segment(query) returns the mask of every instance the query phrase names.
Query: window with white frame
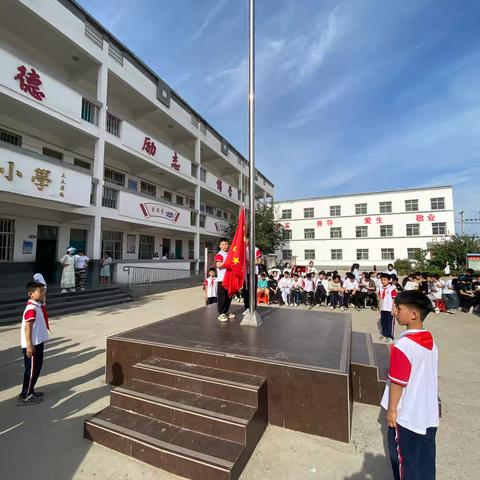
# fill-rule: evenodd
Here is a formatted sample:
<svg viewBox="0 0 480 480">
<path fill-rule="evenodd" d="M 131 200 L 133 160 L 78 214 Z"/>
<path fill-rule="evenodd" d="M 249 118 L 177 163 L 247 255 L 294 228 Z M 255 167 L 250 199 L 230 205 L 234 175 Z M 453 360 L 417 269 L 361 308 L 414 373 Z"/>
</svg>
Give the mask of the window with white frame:
<svg viewBox="0 0 480 480">
<path fill-rule="evenodd" d="M 413 260 L 414 260 L 418 257 L 417 256 L 421 250 L 420 248 L 407 248 L 407 255 L 408 259 Z"/>
<path fill-rule="evenodd" d="M 356 238 L 364 238 L 368 237 L 368 226 L 356 226 Z"/>
<path fill-rule="evenodd" d="M 292 256 L 292 250 L 282 250 L 282 259 L 285 260 L 290 260 Z"/>
<path fill-rule="evenodd" d="M 331 260 L 342 260 L 343 258 L 343 254 L 342 249 L 331 249 Z"/>
<path fill-rule="evenodd" d="M 380 236 L 383 237 L 392 237 L 393 235 L 393 225 L 381 225 L 380 228 Z"/>
<path fill-rule="evenodd" d="M 315 260 L 315 250 L 313 249 L 305 249 L 304 252 L 304 256 L 305 260 Z"/>
<path fill-rule="evenodd" d="M 291 219 L 292 217 L 292 210 L 290 209 L 284 209 L 286 210 L 282 210 L 282 219 L 284 220 Z"/>
<path fill-rule="evenodd" d="M 184 197 L 180 195 L 176 195 L 176 204 L 182 206 L 184 205 Z"/>
<path fill-rule="evenodd" d="M 309 229 L 304 229 L 304 239 L 314 239 L 315 237 L 315 230 L 312 228 L 307 228 Z"/>
<path fill-rule="evenodd" d="M 447 233 L 446 228 L 446 223 L 444 222 L 435 222 L 433 223 L 432 224 L 432 234 L 435 235 L 444 235 Z"/>
<path fill-rule="evenodd" d="M 356 252 L 356 256 L 357 260 L 368 260 L 369 258 L 369 249 L 357 249 Z"/>
<path fill-rule="evenodd" d="M 292 238 L 292 230 L 289 230 L 283 229 L 282 238 L 285 240 L 291 240 Z"/>
<path fill-rule="evenodd" d="M 355 204 L 355 214 L 358 215 L 363 215 L 367 214 L 367 203 L 358 203 L 360 204 Z"/>
<path fill-rule="evenodd" d="M 102 200 L 102 205 L 103 207 L 112 208 L 116 209 L 117 207 L 118 191 L 112 188 L 105 186 L 103 187 Z"/>
<path fill-rule="evenodd" d="M 10 219 L 0 218 L 0 262 L 9 262 L 13 261 L 14 248 L 15 236 L 15 219 Z"/>
<path fill-rule="evenodd" d="M 330 237 L 331 239 L 338 238 L 342 238 L 342 228 L 340 227 L 330 227 Z"/>
<path fill-rule="evenodd" d="M 392 248 L 382 248 L 381 251 L 381 259 L 384 260 L 394 260 L 395 258 L 394 253 L 394 249 Z"/>
<path fill-rule="evenodd" d="M 329 206 L 330 214 L 330 216 L 341 216 L 341 206 L 339 205 Z"/>
<path fill-rule="evenodd" d="M 390 201 L 385 201 L 383 202 L 379 202 L 379 207 L 380 213 L 384 213 L 383 214 L 392 212 L 392 202 Z"/>
<path fill-rule="evenodd" d="M 202 182 L 206 182 L 207 173 L 205 169 L 201 168 L 200 169 L 200 179 Z"/>
<path fill-rule="evenodd" d="M 409 200 L 405 200 L 405 211 L 408 212 L 415 212 L 419 210 L 418 201 L 418 199 L 413 199 Z"/>
<path fill-rule="evenodd" d="M 406 235 L 409 236 L 419 236 L 420 234 L 420 225 L 417 223 L 413 224 L 406 224 Z"/>
<path fill-rule="evenodd" d="M 191 166 L 191 176 L 195 178 L 197 178 L 198 172 L 198 166 L 196 164 L 192 163 Z"/>
<path fill-rule="evenodd" d="M 436 197 L 430 199 L 431 203 L 431 209 L 434 210 L 440 210 L 445 209 L 445 198 L 443 197 Z"/>
<path fill-rule="evenodd" d="M 164 190 L 163 195 L 163 199 L 169 202 L 172 202 L 172 193 L 168 191 Z"/>
<path fill-rule="evenodd" d="M 305 219 L 309 218 L 313 218 L 314 216 L 314 208 L 312 207 L 307 207 L 309 208 L 304 208 L 304 217 Z"/>
<path fill-rule="evenodd" d="M 148 235 L 139 235 L 139 248 L 138 259 L 152 259 L 154 252 L 154 245 L 155 237 Z"/>
<path fill-rule="evenodd" d="M 102 254 L 108 253 L 114 260 L 122 258 L 123 233 L 114 231 L 102 231 Z"/>
<path fill-rule="evenodd" d="M 144 194 L 154 197 L 156 197 L 156 188 L 158 188 L 154 185 L 144 181 L 141 181 L 141 192 Z"/>
<path fill-rule="evenodd" d="M 105 182 L 106 182 L 124 187 L 125 185 L 125 175 L 122 173 L 113 170 L 109 168 L 105 168 L 104 171 L 104 178 Z"/>
</svg>

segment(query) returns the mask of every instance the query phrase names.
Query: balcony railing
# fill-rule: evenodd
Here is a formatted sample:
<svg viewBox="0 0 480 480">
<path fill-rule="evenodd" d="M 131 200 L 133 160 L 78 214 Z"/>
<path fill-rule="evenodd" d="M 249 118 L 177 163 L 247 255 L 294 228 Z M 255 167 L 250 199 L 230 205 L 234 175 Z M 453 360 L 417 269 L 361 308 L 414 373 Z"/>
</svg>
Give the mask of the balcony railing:
<svg viewBox="0 0 480 480">
<path fill-rule="evenodd" d="M 82 103 L 81 118 L 86 121 L 97 126 L 98 122 L 98 107 L 93 103 L 82 97 Z"/>
<path fill-rule="evenodd" d="M 110 113 L 108 112 L 107 111 L 106 120 L 106 131 L 111 134 L 117 137 L 120 137 L 121 120 L 116 117 Z"/>
<path fill-rule="evenodd" d="M 102 202 L 102 206 L 105 207 L 116 209 L 117 207 L 118 191 L 109 187 L 104 186 L 103 189 Z"/>
</svg>

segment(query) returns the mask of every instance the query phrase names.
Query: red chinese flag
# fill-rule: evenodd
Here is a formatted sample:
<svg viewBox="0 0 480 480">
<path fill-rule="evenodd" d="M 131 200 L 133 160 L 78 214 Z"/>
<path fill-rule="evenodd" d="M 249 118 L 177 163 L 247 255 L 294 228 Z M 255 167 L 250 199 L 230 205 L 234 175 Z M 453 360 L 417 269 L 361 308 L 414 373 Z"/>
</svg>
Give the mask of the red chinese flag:
<svg viewBox="0 0 480 480">
<path fill-rule="evenodd" d="M 245 277 L 246 259 L 246 248 L 245 225 L 245 211 L 242 205 L 239 216 L 236 231 L 233 239 L 226 259 L 224 263 L 226 270 L 224 278 L 222 282 L 223 287 L 227 289 L 229 297 L 233 296 L 238 291 L 243 287 Z"/>
</svg>

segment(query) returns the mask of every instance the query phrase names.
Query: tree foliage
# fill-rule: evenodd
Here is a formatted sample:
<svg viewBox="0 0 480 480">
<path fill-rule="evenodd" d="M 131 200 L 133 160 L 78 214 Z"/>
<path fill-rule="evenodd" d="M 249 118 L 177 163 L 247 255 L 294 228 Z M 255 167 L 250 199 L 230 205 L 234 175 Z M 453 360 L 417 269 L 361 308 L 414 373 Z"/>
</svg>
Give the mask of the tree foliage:
<svg viewBox="0 0 480 480">
<path fill-rule="evenodd" d="M 480 252 L 480 237 L 475 235 L 454 235 L 447 241 L 433 245 L 430 249 L 431 258 L 429 262 L 432 267 L 439 269 L 443 269 L 448 262 L 452 268 L 462 269 L 466 267 L 466 255 L 469 253 L 476 253 Z"/>
<path fill-rule="evenodd" d="M 272 205 L 262 204 L 255 210 L 255 245 L 265 254 L 269 254 L 273 253 L 284 245 L 285 242 L 283 233 L 284 229 L 280 222 L 279 216 L 275 209 Z M 237 219 L 230 222 L 228 230 L 229 236 L 233 238 L 237 225 Z"/>
</svg>

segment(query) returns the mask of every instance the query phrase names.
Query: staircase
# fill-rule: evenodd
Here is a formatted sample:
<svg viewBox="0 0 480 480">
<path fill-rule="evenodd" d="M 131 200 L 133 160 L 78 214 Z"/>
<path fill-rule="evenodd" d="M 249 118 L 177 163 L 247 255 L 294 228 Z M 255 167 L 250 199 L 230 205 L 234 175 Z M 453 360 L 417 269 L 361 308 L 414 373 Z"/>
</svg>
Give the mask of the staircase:
<svg viewBox="0 0 480 480">
<path fill-rule="evenodd" d="M 134 300 L 126 291 L 114 286 L 91 289 L 74 293 L 68 293 L 62 294 L 58 291 L 47 290 L 47 309 L 49 317 L 65 315 L 130 302 Z M 0 299 L 0 324 L 15 323 L 21 322 L 23 313 L 27 299 L 27 295 L 23 295 L 16 293 L 9 296 L 3 295 Z"/>
<path fill-rule="evenodd" d="M 83 434 L 86 438 L 174 474 L 194 480 L 230 480 L 238 478 L 262 435 L 268 421 L 266 382 L 262 377 L 159 358 L 149 358 L 133 365 L 131 378 L 112 390 L 109 406 L 85 422 Z"/>
</svg>

